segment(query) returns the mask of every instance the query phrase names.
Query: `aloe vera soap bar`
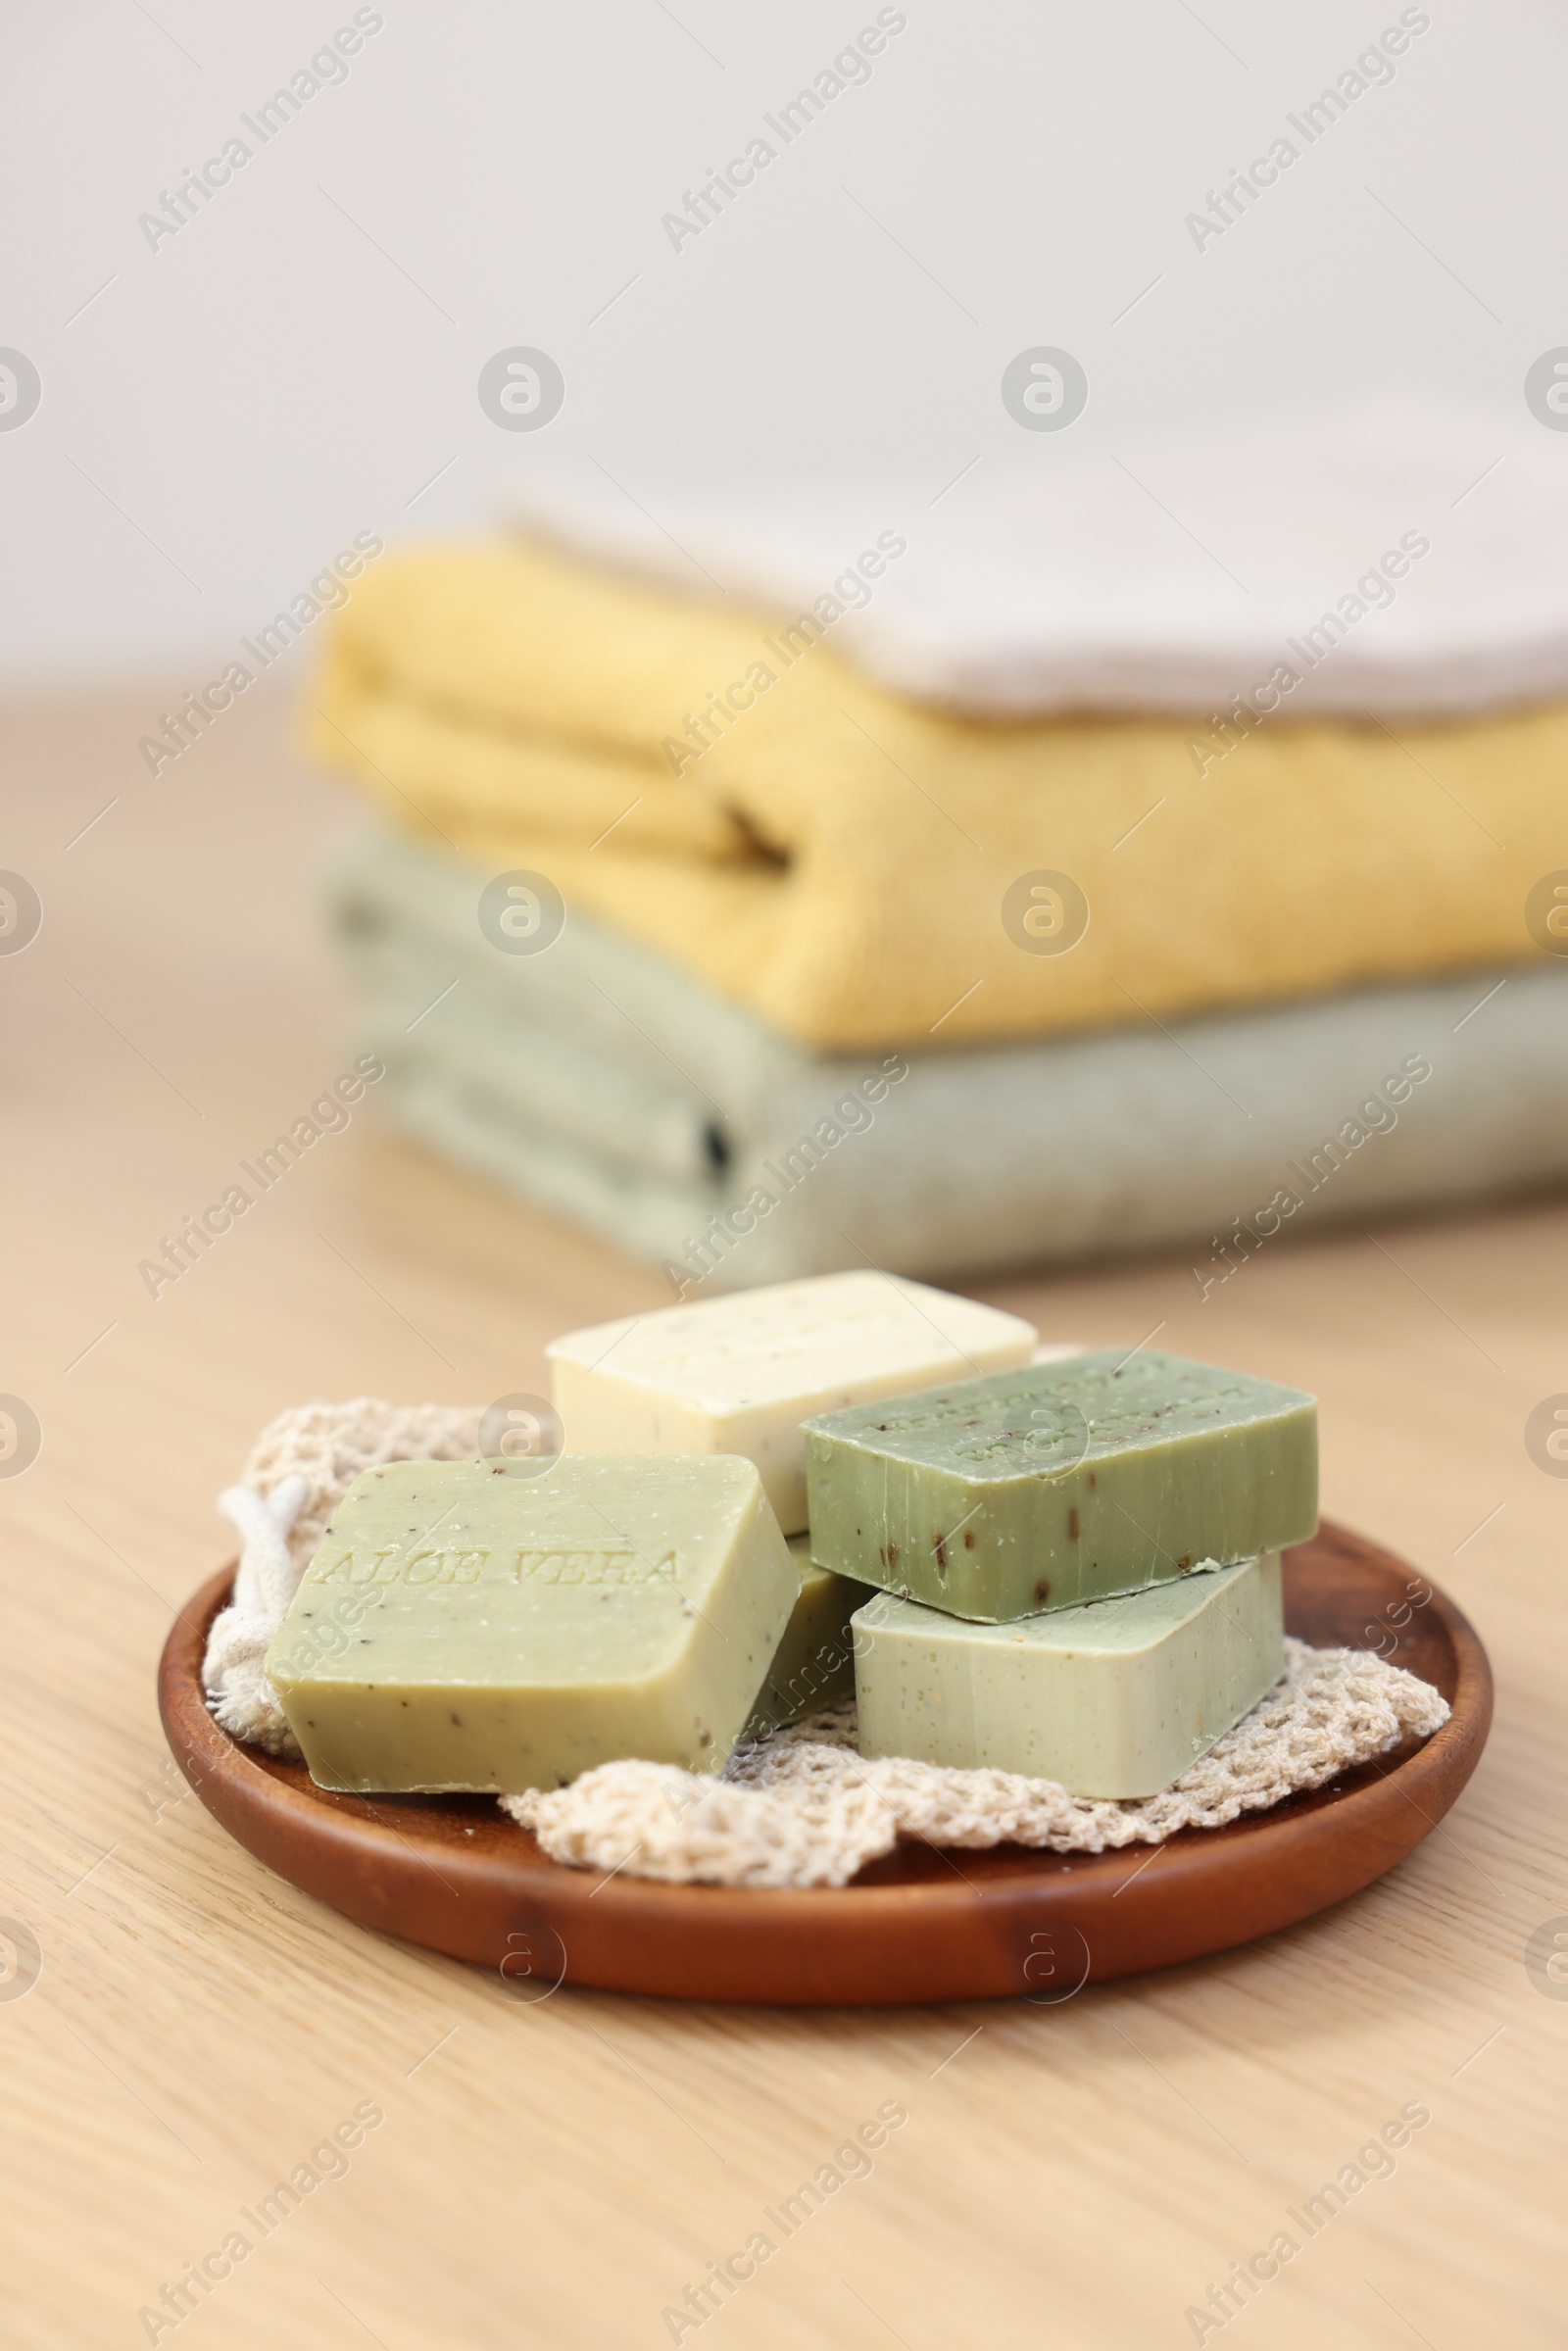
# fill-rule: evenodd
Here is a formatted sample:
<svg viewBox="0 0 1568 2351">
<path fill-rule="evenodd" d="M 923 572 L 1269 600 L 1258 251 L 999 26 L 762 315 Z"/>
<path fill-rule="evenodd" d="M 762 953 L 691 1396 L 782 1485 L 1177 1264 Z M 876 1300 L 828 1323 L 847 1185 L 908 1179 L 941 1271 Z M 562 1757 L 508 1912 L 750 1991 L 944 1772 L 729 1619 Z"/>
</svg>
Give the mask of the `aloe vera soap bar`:
<svg viewBox="0 0 1568 2351">
<path fill-rule="evenodd" d="M 808 1527 L 803 1420 L 837 1407 L 1027 1361 L 1038 1337 L 1033 1325 L 977 1301 L 876 1272 L 858 1271 L 806 1279 L 672 1307 L 569 1334 L 549 1345 L 554 1395 L 569 1453 L 738 1453 L 756 1462 L 786 1536 Z"/>
<path fill-rule="evenodd" d="M 1106 1349 L 985 1377 L 815 1418 L 806 1428 L 812 1555 L 833 1570 L 974 1621 L 1004 1622 L 1175 1580 L 1203 1565 L 1233 1563 L 1308 1539 L 1317 1527 L 1316 1400 L 1302 1392 L 1173 1355 Z"/>
<path fill-rule="evenodd" d="M 272 1642 L 266 1665 L 316 1782 L 339 1789 L 515 1792 L 564 1785 L 598 1763 L 634 1756 L 714 1773 L 725 1763 L 796 1604 L 800 1578 L 751 1462 L 716 1455 L 704 1459 L 559 1459 L 545 1476 L 506 1461 L 395 1463 L 364 1472 L 342 1501 Z"/>
<path fill-rule="evenodd" d="M 962 1769 L 987 1768 L 1057 1782 L 1078 1797 L 1125 1799 L 1149 1796 L 1169 1786 L 1263 1696 L 1284 1671 L 1280 1558 L 1273 1554 L 1130 1594 L 1003 1625 L 969 1623 L 881 1592 L 855 1615 L 859 1747 L 866 1756 L 896 1755 Z"/>
<path fill-rule="evenodd" d="M 810 1557 L 808 1537 L 798 1536 L 790 1540 L 789 1548 L 800 1575 L 800 1592 L 787 1626 L 742 1736 L 750 1740 L 855 1696 L 854 1642 L 850 1619 L 872 1596 L 870 1588 L 818 1566 Z"/>
</svg>

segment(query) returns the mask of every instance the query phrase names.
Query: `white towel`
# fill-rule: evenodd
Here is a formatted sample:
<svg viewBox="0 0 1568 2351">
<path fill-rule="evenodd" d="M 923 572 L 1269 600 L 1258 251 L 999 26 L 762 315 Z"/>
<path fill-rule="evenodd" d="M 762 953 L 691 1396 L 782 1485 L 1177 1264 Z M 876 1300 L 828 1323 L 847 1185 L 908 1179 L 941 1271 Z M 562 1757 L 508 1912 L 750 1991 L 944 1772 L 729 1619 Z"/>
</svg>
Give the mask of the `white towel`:
<svg viewBox="0 0 1568 2351">
<path fill-rule="evenodd" d="M 1001 715 L 1085 708 L 1202 713 L 1229 707 L 1283 664 L 1298 673 L 1278 711 L 1431 717 L 1568 694 L 1568 442 L 1532 420 L 1521 394 L 1516 426 L 1457 410 L 1383 406 L 1235 427 L 1089 439 L 1086 420 L 1062 433 L 1018 433 L 1015 452 L 981 457 L 956 480 L 894 478 L 720 490 L 639 484 L 636 505 L 585 460 L 566 460 L 548 485 L 532 482 L 514 510 L 527 526 L 608 560 L 711 596 L 716 590 L 777 610 L 810 610 L 820 596 L 847 607 L 831 634 L 868 671 L 914 698 Z M 882 534 L 905 543 L 897 557 L 877 556 Z"/>
</svg>

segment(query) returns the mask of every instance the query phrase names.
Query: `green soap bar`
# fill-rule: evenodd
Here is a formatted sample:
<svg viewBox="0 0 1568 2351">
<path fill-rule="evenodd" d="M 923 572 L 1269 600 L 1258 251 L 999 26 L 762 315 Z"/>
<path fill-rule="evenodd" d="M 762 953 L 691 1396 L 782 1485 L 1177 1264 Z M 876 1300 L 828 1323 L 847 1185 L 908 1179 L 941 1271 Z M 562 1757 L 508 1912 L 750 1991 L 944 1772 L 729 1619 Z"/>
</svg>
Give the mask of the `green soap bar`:
<svg viewBox="0 0 1568 2351">
<path fill-rule="evenodd" d="M 563 1785 L 598 1763 L 632 1756 L 716 1773 L 730 1754 L 796 1603 L 800 1580 L 753 1464 L 735 1456 L 561 1458 L 542 1476 L 516 1461 L 397 1463 L 364 1472 L 340 1504 L 268 1654 L 267 1667 L 317 1784 L 339 1789 L 512 1792 Z"/>
<path fill-rule="evenodd" d="M 834 1570 L 968 1619 L 998 1623 L 1141 1589 L 1206 1564 L 1228 1564 L 1306 1540 L 1317 1527 L 1316 1399 L 1301 1392 L 1172 1355 L 1103 1349 L 819 1416 L 805 1423 L 812 1556 Z"/>
<path fill-rule="evenodd" d="M 904 1756 L 949 1767 L 994 1769 L 1056 1782 L 1080 1797 L 1125 1799 L 1151 1796 L 1179 1777 L 1262 1697 L 1284 1672 L 1281 1569 L 1278 1553 L 1140 1592 L 1009 1624 L 974 1624 L 881 1592 L 854 1616 L 860 1753 Z"/>
<path fill-rule="evenodd" d="M 808 1537 L 797 1536 L 788 1545 L 801 1577 L 800 1592 L 788 1625 L 741 1738 L 752 1739 L 855 1696 L 854 1651 L 850 1618 L 871 1595 L 869 1587 L 818 1566 L 809 1555 Z"/>
</svg>

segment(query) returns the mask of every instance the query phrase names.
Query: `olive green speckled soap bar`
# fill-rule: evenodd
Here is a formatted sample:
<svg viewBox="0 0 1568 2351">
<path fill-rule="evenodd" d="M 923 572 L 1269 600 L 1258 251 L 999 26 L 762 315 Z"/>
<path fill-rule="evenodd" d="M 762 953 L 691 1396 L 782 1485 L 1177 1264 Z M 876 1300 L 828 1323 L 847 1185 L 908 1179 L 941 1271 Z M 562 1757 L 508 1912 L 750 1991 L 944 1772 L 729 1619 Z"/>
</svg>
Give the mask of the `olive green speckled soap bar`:
<svg viewBox="0 0 1568 2351">
<path fill-rule="evenodd" d="M 559 1459 L 544 1476 L 508 1461 L 395 1463 L 364 1472 L 340 1504 L 268 1654 L 267 1667 L 315 1781 L 340 1790 L 513 1792 L 564 1785 L 598 1763 L 633 1756 L 716 1773 L 746 1721 L 797 1600 L 801 1582 L 753 1463 L 734 1456 Z"/>
<path fill-rule="evenodd" d="M 1281 1565 L 1277 1553 L 1135 1593 L 1005 1624 L 976 1624 L 880 1592 L 855 1615 L 859 1747 L 865 1756 L 897 1755 L 960 1769 L 991 1769 L 1054 1781 L 1080 1797 L 1125 1799 L 1151 1796 L 1177 1779 L 1264 1695 L 1284 1671 Z"/>
<path fill-rule="evenodd" d="M 871 1588 L 819 1567 L 810 1557 L 808 1537 L 798 1535 L 788 1543 L 801 1577 L 800 1594 L 742 1737 L 750 1740 L 855 1696 L 855 1667 L 851 1617 L 871 1595 Z"/>
<path fill-rule="evenodd" d="M 960 1382 L 818 1417 L 805 1424 L 812 1556 L 835 1571 L 976 1622 L 1003 1622 L 1117 1594 L 1281 1548 L 1311 1537 L 1317 1520 L 1316 1405 L 1305 1393 L 1173 1355 L 1105 1350 Z"/>
</svg>

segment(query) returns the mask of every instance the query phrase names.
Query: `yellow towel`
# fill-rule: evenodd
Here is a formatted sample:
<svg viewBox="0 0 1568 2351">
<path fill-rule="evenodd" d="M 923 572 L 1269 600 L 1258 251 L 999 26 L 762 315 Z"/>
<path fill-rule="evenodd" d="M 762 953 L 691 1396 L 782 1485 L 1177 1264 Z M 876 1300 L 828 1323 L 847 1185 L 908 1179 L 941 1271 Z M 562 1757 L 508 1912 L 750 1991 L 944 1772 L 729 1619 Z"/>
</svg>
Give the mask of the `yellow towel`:
<svg viewBox="0 0 1568 2351">
<path fill-rule="evenodd" d="M 824 638 L 746 608 L 686 597 L 538 545 L 511 543 L 410 553 L 364 576 L 337 621 L 311 726 L 314 750 L 353 776 L 396 822 L 495 871 L 525 866 L 548 873 L 568 900 L 667 955 L 797 1038 L 823 1049 L 1054 1033 L 1535 957 L 1524 899 L 1543 873 L 1568 865 L 1568 710 L 1559 704 L 1424 727 L 1265 719 L 1228 748 L 1206 722 L 1158 717 L 985 722 L 916 705 L 871 683 Z M 1068 874 L 1089 902 L 1088 930 L 1069 953 L 1027 953 L 1003 921 L 1003 900 L 1019 876 L 1043 870 Z"/>
</svg>

